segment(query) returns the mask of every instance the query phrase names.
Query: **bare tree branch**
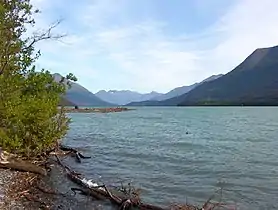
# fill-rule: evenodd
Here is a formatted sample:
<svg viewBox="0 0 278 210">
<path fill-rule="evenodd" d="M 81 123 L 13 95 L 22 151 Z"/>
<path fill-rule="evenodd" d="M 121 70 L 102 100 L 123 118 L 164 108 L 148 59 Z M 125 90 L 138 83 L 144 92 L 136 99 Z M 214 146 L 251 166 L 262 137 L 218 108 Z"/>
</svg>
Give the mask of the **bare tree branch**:
<svg viewBox="0 0 278 210">
<path fill-rule="evenodd" d="M 59 40 L 64 37 L 68 35 L 66 34 L 54 34 L 53 31 L 62 21 L 62 19 L 58 20 L 54 23 L 46 30 L 39 32 L 38 31 L 34 33 L 32 37 L 28 38 L 31 40 L 29 44 L 26 46 L 20 49 L 20 52 L 25 52 L 31 48 L 37 43 L 44 40 Z M 3 66 L 1 66 L 0 73 L 1 76 L 4 72 L 9 62 L 11 53 L 12 54 L 14 54 L 14 52 L 9 52 L 12 45 L 12 40 L 10 40 L 6 45 L 5 49 L 3 51 L 3 55 L 1 55 L 0 59 L 4 58 L 2 62 L 3 62 Z"/>
<path fill-rule="evenodd" d="M 35 34 L 33 35 L 31 43 L 22 49 L 22 50 L 26 50 L 30 48 L 35 44 L 40 41 L 45 40 L 51 39 L 54 40 L 58 40 L 66 36 L 66 34 L 62 34 L 54 35 L 52 33 L 53 29 L 55 29 L 62 21 L 63 20 L 59 20 L 53 24 L 45 31 L 39 34 Z"/>
</svg>

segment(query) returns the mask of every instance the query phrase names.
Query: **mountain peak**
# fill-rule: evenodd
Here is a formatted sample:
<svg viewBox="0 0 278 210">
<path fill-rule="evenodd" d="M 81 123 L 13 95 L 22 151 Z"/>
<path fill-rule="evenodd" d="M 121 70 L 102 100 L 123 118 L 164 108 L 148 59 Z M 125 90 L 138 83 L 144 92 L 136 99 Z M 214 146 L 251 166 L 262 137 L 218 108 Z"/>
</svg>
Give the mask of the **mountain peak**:
<svg viewBox="0 0 278 210">
<path fill-rule="evenodd" d="M 59 73 L 54 73 L 53 76 L 58 76 L 62 77 L 63 76 Z"/>
<path fill-rule="evenodd" d="M 278 45 L 274 45 L 276 46 L 268 47 L 258 48 L 253 52 L 257 51 L 261 51 L 268 50 L 278 49 Z"/>
<path fill-rule="evenodd" d="M 155 91 L 152 91 L 148 94 L 161 94 Z"/>
<path fill-rule="evenodd" d="M 145 94 L 134 91 L 128 90 L 110 90 L 108 91 L 100 91 L 96 93 L 96 97 L 97 96 L 103 100 L 106 101 L 120 105 L 124 105 L 134 101 L 141 101 L 148 100 L 152 98 L 160 95 L 161 94 L 154 91 Z"/>
<path fill-rule="evenodd" d="M 104 90 L 100 90 L 94 94 L 101 93 L 106 93 L 106 91 Z"/>
<path fill-rule="evenodd" d="M 58 79 L 62 78 L 62 75 L 58 73 L 55 73 L 51 75 L 53 76 L 55 80 Z"/>
<path fill-rule="evenodd" d="M 273 47 L 257 49 L 250 55 L 239 65 L 227 74 L 212 82 L 204 83 L 184 96 L 180 105 L 219 105 L 223 104 L 228 105 L 278 105 L 278 100 L 277 96 L 278 84 L 278 46 Z"/>
<path fill-rule="evenodd" d="M 68 88 L 65 95 L 61 100 L 60 104 L 65 104 L 67 105 L 72 104 L 80 106 L 107 106 L 114 105 L 102 100 L 96 96 L 88 90 L 79 84 L 74 82 L 70 82 L 71 86 L 72 87 Z M 57 82 L 61 81 L 62 75 L 58 73 L 54 73 L 53 76 L 55 81 Z"/>
</svg>

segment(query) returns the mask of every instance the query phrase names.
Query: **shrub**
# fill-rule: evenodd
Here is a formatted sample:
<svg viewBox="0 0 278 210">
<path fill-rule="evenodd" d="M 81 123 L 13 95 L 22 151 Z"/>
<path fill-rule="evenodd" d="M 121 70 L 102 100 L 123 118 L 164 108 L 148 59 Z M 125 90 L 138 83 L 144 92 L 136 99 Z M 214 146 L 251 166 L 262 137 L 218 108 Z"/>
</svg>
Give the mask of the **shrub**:
<svg viewBox="0 0 278 210">
<path fill-rule="evenodd" d="M 51 32 L 55 25 L 40 33 L 36 33 L 29 37 L 26 36 L 27 27 L 34 26 L 35 22 L 32 15 L 38 10 L 33 10 L 32 6 L 28 0 L 0 0 L 0 144 L 2 148 L 8 151 L 29 157 L 33 157 L 39 155 L 55 145 L 55 143 L 65 135 L 68 128 L 69 120 L 62 109 L 57 109 L 61 97 L 65 92 L 67 84 L 62 81 L 60 83 L 55 82 L 50 72 L 43 70 L 37 71 L 34 65 L 35 60 L 39 57 L 40 52 L 35 52 L 34 44 L 45 39 L 58 38 L 61 36 L 54 36 Z M 76 80 L 76 79 L 71 73 L 66 78 Z"/>
</svg>

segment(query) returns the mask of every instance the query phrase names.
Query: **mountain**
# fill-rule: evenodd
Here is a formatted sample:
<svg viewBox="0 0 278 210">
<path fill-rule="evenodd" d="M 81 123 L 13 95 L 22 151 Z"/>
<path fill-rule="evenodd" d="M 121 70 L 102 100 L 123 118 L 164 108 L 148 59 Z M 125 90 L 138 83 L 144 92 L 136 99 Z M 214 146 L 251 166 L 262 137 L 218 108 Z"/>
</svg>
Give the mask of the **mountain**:
<svg viewBox="0 0 278 210">
<path fill-rule="evenodd" d="M 199 85 L 203 84 L 203 83 L 212 81 L 217 79 L 223 76 L 223 74 L 219 74 L 217 75 L 213 75 L 207 78 L 201 82 L 197 84 Z"/>
<path fill-rule="evenodd" d="M 96 96 L 105 101 L 115 104 L 122 105 L 127 104 L 131 102 L 135 102 L 148 100 L 155 97 L 158 97 L 163 94 L 155 92 L 154 91 L 146 94 L 142 94 L 137 92 L 126 90 L 116 91 L 118 90 L 112 90 L 108 91 L 102 90 L 94 94 L 96 95 Z"/>
<path fill-rule="evenodd" d="M 61 97 L 61 99 L 59 105 L 60 106 L 75 106 L 77 105 L 73 103 L 66 99 L 67 98 Z"/>
<path fill-rule="evenodd" d="M 113 104 L 107 102 L 102 100 L 96 96 L 88 90 L 82 86 L 77 83 L 73 82 L 70 82 L 71 86 L 66 92 L 66 94 L 64 97 L 65 100 L 79 106 L 113 106 Z M 53 74 L 55 81 L 60 81 L 62 76 L 60 74 L 54 73 L 56 74 Z"/>
<path fill-rule="evenodd" d="M 189 86 L 186 86 L 178 87 L 172 90 L 167 93 L 161 95 L 150 99 L 152 100 L 150 101 L 161 101 L 166 100 L 171 98 L 176 97 L 183 94 L 188 92 L 195 88 L 197 85 L 197 83 L 194 84 Z"/>
<path fill-rule="evenodd" d="M 139 102 L 133 102 L 126 105 L 128 106 L 175 106 L 183 101 L 183 97 L 182 99 L 180 96 L 189 92 L 198 86 L 204 83 L 215 80 L 224 75 L 220 74 L 218 75 L 213 75 L 199 83 L 196 83 L 192 85 L 188 86 L 184 86 L 176 88 L 165 94 L 155 97 L 150 100 L 143 101 Z"/>
<path fill-rule="evenodd" d="M 202 84 L 186 94 L 182 95 L 182 101 L 178 104 L 182 106 L 191 105 L 278 105 L 278 46 L 273 47 L 257 49 L 250 55 L 238 66 L 230 72 L 218 79 Z"/>
<path fill-rule="evenodd" d="M 203 82 L 192 84 L 194 85 L 178 87 L 172 90 L 165 94 L 152 98 L 151 101 L 162 101 L 176 97 L 177 97 L 186 93 L 192 90 L 199 85 L 205 82 L 211 81 L 216 79 L 222 76 L 222 74 L 218 74 L 220 75 L 214 75 L 202 81 Z"/>
</svg>

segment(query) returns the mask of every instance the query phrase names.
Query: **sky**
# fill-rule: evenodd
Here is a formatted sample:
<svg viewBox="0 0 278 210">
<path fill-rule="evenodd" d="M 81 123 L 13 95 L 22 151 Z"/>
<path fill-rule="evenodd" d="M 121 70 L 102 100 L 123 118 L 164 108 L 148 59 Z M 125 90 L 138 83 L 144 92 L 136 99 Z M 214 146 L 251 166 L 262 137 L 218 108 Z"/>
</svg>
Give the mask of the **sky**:
<svg viewBox="0 0 278 210">
<path fill-rule="evenodd" d="M 70 72 L 78 78 L 78 82 L 92 92 L 96 92 L 100 90 L 131 90 L 143 93 L 154 91 L 165 93 L 176 87 L 193 84 L 202 80 L 214 74 L 224 74 L 230 71 L 235 67 L 257 48 L 269 47 L 278 45 L 278 0 L 272 0 L 79 0 L 31 0 L 32 4 L 42 12 L 36 16 L 37 25 L 34 30 L 45 29 L 58 20 L 62 20 L 61 24 L 53 32 L 57 34 L 67 34 L 59 41 L 51 40 L 38 43 L 36 48 L 41 50 L 42 55 L 37 62 L 37 68 L 43 68 L 65 75 Z"/>
</svg>

